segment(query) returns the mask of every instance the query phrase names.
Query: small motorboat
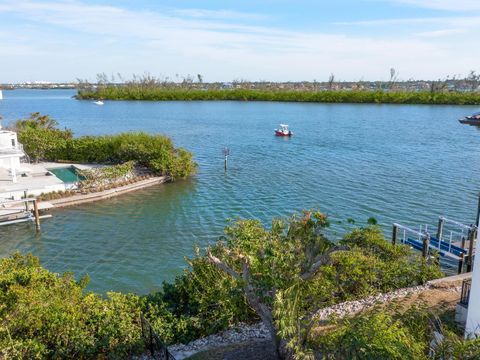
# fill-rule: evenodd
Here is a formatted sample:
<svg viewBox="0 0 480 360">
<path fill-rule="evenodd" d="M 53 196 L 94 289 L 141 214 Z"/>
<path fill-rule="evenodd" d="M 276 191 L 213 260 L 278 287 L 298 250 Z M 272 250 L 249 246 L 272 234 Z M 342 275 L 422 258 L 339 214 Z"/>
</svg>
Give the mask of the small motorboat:
<svg viewBox="0 0 480 360">
<path fill-rule="evenodd" d="M 280 124 L 278 129 L 275 129 L 275 135 L 278 136 L 292 136 L 293 134 L 294 133 L 290 131 L 288 127 L 288 125 L 284 124 Z"/>
<path fill-rule="evenodd" d="M 104 102 L 100 100 L 96 100 L 98 101 L 94 101 L 94 104 L 99 105 L 104 105 Z"/>
<path fill-rule="evenodd" d="M 472 125 L 476 126 L 480 126 L 480 112 L 478 112 L 471 115 L 465 117 L 461 119 L 459 119 L 459 122 L 462 124 Z"/>
</svg>

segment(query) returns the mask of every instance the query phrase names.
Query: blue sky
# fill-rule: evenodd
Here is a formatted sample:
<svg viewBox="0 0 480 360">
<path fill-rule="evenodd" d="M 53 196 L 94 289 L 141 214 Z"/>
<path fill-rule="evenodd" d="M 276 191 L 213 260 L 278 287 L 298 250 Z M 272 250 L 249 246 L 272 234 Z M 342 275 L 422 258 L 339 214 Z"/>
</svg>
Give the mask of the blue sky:
<svg viewBox="0 0 480 360">
<path fill-rule="evenodd" d="M 202 74 L 206 81 L 228 81 L 236 79 L 285 81 L 312 80 L 325 81 L 332 72 L 341 80 L 387 80 L 391 66 L 397 70 L 401 79 L 436 79 L 454 75 L 465 75 L 471 70 L 480 70 L 480 0 L 340 0 L 332 1 L 282 0 L 202 1 L 180 0 L 95 1 L 91 0 L 0 0 L 0 82 L 44 81 L 70 81 L 80 78 L 94 80 L 97 72 L 120 73 L 126 77 L 147 72 L 153 75 L 173 79 L 190 74 Z"/>
</svg>

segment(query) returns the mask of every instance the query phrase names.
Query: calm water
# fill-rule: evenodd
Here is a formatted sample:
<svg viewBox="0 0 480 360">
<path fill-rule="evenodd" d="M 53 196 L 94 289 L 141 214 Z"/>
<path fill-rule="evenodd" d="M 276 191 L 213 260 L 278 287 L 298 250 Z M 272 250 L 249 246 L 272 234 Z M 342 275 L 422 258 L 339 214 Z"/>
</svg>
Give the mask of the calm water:
<svg viewBox="0 0 480 360">
<path fill-rule="evenodd" d="M 473 128 L 460 125 L 455 119 L 478 109 L 464 106 L 422 106 L 224 102 L 107 102 L 103 107 L 72 99 L 73 91 L 4 91 L 4 100 L 0 102 L 0 114 L 9 122 L 35 111 L 52 115 L 63 126 L 72 128 L 76 135 L 113 133 L 136 130 L 168 134 L 176 144 L 192 151 L 200 167 L 198 175 L 190 180 L 158 186 L 98 203 L 53 211 L 54 218 L 43 221 L 42 234 L 36 237 L 33 226 L 26 224 L 0 228 L 0 254 L 5 256 L 16 250 L 29 251 L 41 257 L 47 268 L 58 272 L 73 271 L 78 275 L 88 273 L 91 278 L 90 289 L 99 291 L 116 290 L 144 293 L 157 289 L 163 280 L 171 280 L 184 266 L 184 256 L 191 255 L 193 244 L 206 245 L 221 235 L 226 219 L 240 217 L 257 218 L 267 223 L 273 216 L 283 216 L 304 208 L 320 208 L 336 222 L 332 230 L 339 235 L 346 229 L 346 218 L 352 218 L 362 225 L 373 215 L 388 232 L 393 221 L 413 226 L 423 223 L 436 224 L 437 216 L 442 214 L 470 224 L 475 218 L 477 193 L 480 189 L 480 133 Z M 280 122 L 289 124 L 296 135 L 290 139 L 273 137 L 273 130 Z M 228 173 L 224 173 L 222 150 L 225 145 L 231 148 Z"/>
</svg>

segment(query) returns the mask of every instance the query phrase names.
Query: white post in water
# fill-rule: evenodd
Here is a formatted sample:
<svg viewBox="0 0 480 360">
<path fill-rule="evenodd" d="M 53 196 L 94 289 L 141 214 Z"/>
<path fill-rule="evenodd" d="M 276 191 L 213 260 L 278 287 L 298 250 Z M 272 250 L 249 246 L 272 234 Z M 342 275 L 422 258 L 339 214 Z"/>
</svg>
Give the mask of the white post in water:
<svg viewBox="0 0 480 360">
<path fill-rule="evenodd" d="M 227 147 L 225 147 L 222 152 L 223 152 L 224 158 L 224 170 L 227 171 L 227 167 L 228 157 L 230 154 L 230 149 Z"/>
<path fill-rule="evenodd" d="M 472 276 L 472 280 L 468 306 L 467 319 L 465 331 L 465 336 L 468 337 L 473 338 L 480 335 L 480 256 L 475 256 L 473 269 Z M 480 231 L 476 231 L 476 244 L 479 245 L 479 233 Z M 476 224 L 479 226 L 480 222 Z"/>
</svg>

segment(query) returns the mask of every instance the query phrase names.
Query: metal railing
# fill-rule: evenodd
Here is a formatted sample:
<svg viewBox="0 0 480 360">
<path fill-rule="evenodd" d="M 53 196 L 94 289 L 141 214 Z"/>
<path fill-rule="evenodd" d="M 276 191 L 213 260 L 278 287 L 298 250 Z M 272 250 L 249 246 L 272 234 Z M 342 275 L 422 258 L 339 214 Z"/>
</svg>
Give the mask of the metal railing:
<svg viewBox="0 0 480 360">
<path fill-rule="evenodd" d="M 144 339 L 151 356 L 153 359 L 164 360 L 176 360 L 173 356 L 168 350 L 167 346 L 162 342 L 149 323 L 141 313 L 140 316 L 141 326 L 142 332 L 142 336 Z"/>
<path fill-rule="evenodd" d="M 460 304 L 465 305 L 463 306 L 468 306 L 471 287 L 471 279 L 464 279 L 462 283 L 461 296 L 460 300 Z"/>
<path fill-rule="evenodd" d="M 24 153 L 24 150 L 23 145 L 18 143 L 16 146 L 4 147 L 0 147 L 0 154 L 19 154 Z"/>
</svg>

